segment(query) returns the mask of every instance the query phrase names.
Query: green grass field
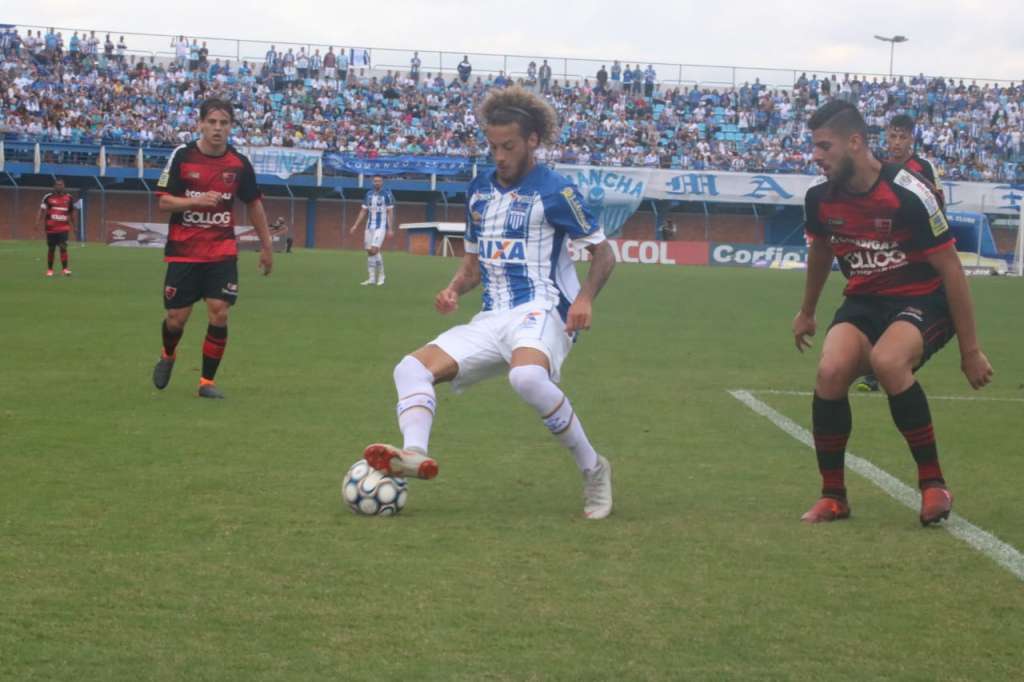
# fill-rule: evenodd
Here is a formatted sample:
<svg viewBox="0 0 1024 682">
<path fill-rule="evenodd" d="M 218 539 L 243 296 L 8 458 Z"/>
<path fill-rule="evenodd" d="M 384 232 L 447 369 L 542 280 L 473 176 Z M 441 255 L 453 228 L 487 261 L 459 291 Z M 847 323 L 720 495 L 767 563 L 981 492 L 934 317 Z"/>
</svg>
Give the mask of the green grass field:
<svg viewBox="0 0 1024 682">
<path fill-rule="evenodd" d="M 581 481 L 571 460 L 503 380 L 482 384 L 459 396 L 441 387 L 432 450 L 442 463 L 438 480 L 411 482 L 409 506 L 397 519 L 356 518 L 340 501 L 340 478 L 367 442 L 398 440 L 391 373 L 396 360 L 479 307 L 474 294 L 451 319 L 433 313 L 432 294 L 446 283 L 457 262 L 387 253 L 388 284 L 361 289 L 365 260 L 359 253 L 302 251 L 278 256 L 273 277 L 260 278 L 252 253 L 242 257 L 241 299 L 231 316 L 230 341 L 218 379 L 229 400 L 201 401 L 194 396 L 206 316 L 198 310 L 179 348 L 179 363 L 169 389 L 156 392 L 149 379 L 159 348 L 163 267 L 158 251 L 73 246 L 73 278 L 44 279 L 41 244 L 0 243 L 0 680 L 1020 680 L 1024 666 L 1024 581 L 941 528 L 921 529 L 913 512 L 854 474 L 848 477 L 854 517 L 846 523 L 809 527 L 797 520 L 816 497 L 819 481 L 812 451 L 729 395 L 727 389 L 809 390 L 817 356 L 796 354 L 788 330 L 802 290 L 803 273 L 733 269 L 620 266 L 596 306 L 594 330 L 583 336 L 563 370 L 563 383 L 596 446 L 613 461 L 616 511 L 606 522 L 581 518 Z M 1022 402 L 931 400 L 941 454 L 959 514 L 1018 549 L 1024 548 Z M 955 342 L 920 374 L 929 395 L 1024 399 L 1022 280 L 972 279 L 983 343 L 997 371 L 995 384 L 974 395 L 960 373 Z M 855 395 L 851 450 L 913 486 L 914 465 L 880 398 Z M 754 393 L 776 410 L 809 427 L 809 397 Z M 837 274 L 824 297 L 819 323 L 825 325 L 840 297 Z"/>
</svg>

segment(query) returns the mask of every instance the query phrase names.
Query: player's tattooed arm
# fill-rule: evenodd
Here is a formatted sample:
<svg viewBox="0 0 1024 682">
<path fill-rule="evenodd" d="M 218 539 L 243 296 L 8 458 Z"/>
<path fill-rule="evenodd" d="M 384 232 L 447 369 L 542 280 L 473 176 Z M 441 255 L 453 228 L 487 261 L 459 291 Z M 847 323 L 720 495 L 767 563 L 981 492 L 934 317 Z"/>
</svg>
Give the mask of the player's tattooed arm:
<svg viewBox="0 0 1024 682">
<path fill-rule="evenodd" d="M 460 296 L 474 289 L 480 282 L 480 278 L 479 259 L 477 254 L 466 253 L 459 267 L 448 286 Z"/>
<path fill-rule="evenodd" d="M 458 300 L 461 295 L 470 291 L 480 283 L 479 259 L 477 253 L 466 253 L 459 268 L 446 288 L 442 289 L 435 298 L 435 309 L 442 314 L 447 314 L 456 310 L 458 306 Z"/>
<path fill-rule="evenodd" d="M 589 329 L 592 323 L 592 305 L 593 301 L 609 279 L 616 263 L 614 253 L 606 240 L 598 244 L 586 246 L 592 257 L 586 278 L 577 297 L 569 309 L 566 321 L 566 331 L 570 333 L 581 330 Z"/>
<path fill-rule="evenodd" d="M 979 389 L 991 382 L 993 370 L 987 357 L 982 350 L 977 336 L 973 302 L 970 295 L 969 286 L 958 256 L 954 248 L 945 248 L 927 255 L 928 262 L 939 272 L 947 298 L 951 315 L 959 344 L 961 357 L 961 368 L 972 388 Z"/>
</svg>

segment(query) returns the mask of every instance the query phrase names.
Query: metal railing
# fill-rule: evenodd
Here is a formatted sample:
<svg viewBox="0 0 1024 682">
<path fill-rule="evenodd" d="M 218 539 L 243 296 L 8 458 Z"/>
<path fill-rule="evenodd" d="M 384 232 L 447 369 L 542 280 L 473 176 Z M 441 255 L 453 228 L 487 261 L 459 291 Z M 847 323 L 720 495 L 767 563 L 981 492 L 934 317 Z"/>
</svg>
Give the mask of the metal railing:
<svg viewBox="0 0 1024 682">
<path fill-rule="evenodd" d="M 615 59 L 563 57 L 552 55 L 517 55 L 357 46 L 310 42 L 262 41 L 210 36 L 186 36 L 190 43 L 194 39 L 201 45 L 206 42 L 211 63 L 216 59 L 262 63 L 271 45 L 283 51 L 305 49 L 309 55 L 319 48 L 322 56 L 330 48 L 344 49 L 350 56 L 350 69 L 364 68 L 374 72 L 392 70 L 407 72 L 415 52 L 421 60 L 420 74 L 455 74 L 464 56 L 469 58 L 473 76 L 492 76 L 502 72 L 514 79 L 525 78 L 531 61 L 539 68 L 546 59 L 552 70 L 552 80 L 575 82 L 594 78 L 601 65 L 610 69 Z M 619 59 L 622 65 L 653 66 L 657 73 L 657 81 L 663 88 L 676 86 L 735 87 L 758 80 L 770 88 L 791 88 L 801 74 L 843 77 L 847 72 L 826 69 L 765 67 L 654 62 L 634 57 Z M 86 35 L 93 31 L 102 42 L 108 33 L 115 44 L 125 35 L 129 53 L 134 56 L 151 56 L 166 59 L 174 59 L 177 35 L 154 33 L 139 33 L 102 29 L 55 27 L 22 24 L 17 26 L 18 30 L 48 31 L 52 28 L 63 33 L 65 51 L 73 31 Z M 1007 79 L 999 79 L 957 76 L 944 77 L 992 84 L 1007 83 Z M 890 78 L 887 73 L 848 72 L 860 78 L 884 80 Z M 896 74 L 895 77 L 912 78 L 915 74 Z"/>
</svg>

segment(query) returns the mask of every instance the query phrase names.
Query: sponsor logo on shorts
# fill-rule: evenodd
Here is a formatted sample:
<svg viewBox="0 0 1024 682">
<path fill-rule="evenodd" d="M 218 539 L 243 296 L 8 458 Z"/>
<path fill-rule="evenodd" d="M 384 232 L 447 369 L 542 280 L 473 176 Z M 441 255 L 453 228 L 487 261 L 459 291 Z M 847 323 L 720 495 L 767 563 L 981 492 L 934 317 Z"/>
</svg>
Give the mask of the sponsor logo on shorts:
<svg viewBox="0 0 1024 682">
<path fill-rule="evenodd" d="M 177 288 L 170 286 L 165 286 L 164 293 L 165 299 L 169 301 L 173 299 L 177 292 Z"/>
<path fill-rule="evenodd" d="M 901 311 L 896 317 L 910 317 L 920 322 L 924 322 L 924 314 L 922 310 L 917 308 L 908 306 Z"/>
<path fill-rule="evenodd" d="M 230 295 L 237 296 L 238 294 L 238 287 L 237 283 L 227 283 L 223 289 L 222 288 L 222 293 Z"/>
<path fill-rule="evenodd" d="M 543 314 L 541 311 L 531 311 L 525 315 L 520 325 L 520 329 L 531 329 L 537 326 Z"/>
</svg>

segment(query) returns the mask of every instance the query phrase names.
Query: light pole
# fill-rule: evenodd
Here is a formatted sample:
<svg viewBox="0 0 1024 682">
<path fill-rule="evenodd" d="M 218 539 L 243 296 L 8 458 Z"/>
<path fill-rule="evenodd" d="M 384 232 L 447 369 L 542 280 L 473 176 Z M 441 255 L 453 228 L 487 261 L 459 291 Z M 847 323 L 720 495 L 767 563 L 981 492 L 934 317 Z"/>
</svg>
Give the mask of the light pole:
<svg viewBox="0 0 1024 682">
<path fill-rule="evenodd" d="M 890 79 L 893 75 L 893 65 L 895 44 L 906 42 L 910 39 L 902 35 L 898 35 L 891 37 L 886 37 L 875 34 L 874 38 L 881 41 L 890 43 L 890 66 L 889 73 Z"/>
</svg>

